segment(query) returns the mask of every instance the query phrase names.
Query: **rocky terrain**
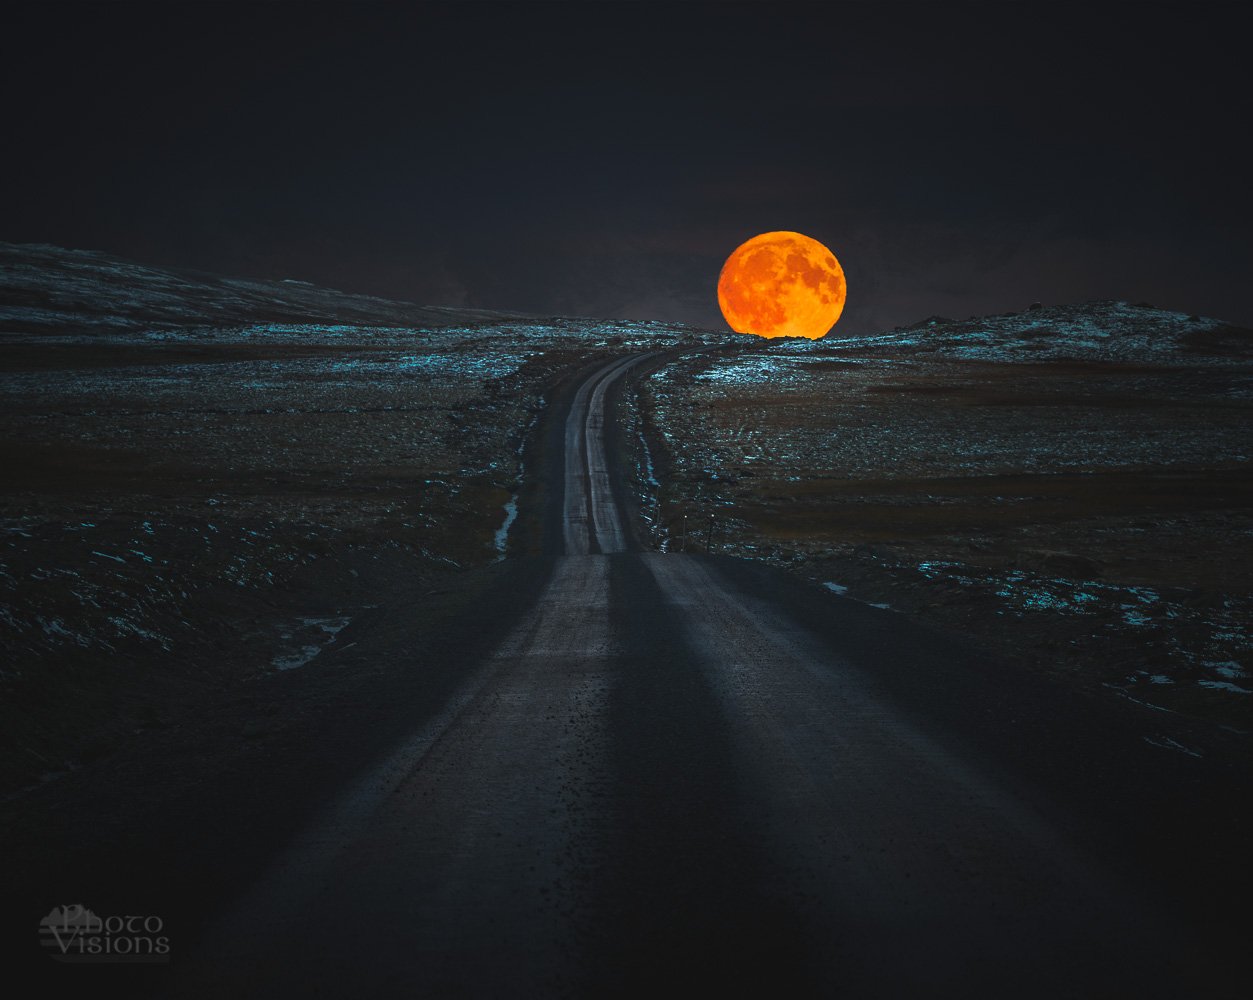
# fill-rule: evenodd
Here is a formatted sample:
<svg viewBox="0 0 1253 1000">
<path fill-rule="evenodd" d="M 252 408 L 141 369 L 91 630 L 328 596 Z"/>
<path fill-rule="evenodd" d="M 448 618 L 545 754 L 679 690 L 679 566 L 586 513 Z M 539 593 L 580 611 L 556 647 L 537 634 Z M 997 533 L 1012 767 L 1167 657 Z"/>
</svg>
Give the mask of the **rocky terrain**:
<svg viewBox="0 0 1253 1000">
<path fill-rule="evenodd" d="M 940 318 L 872 337 L 746 346 L 673 360 L 642 385 L 636 419 L 642 436 L 640 489 L 657 546 L 707 548 L 782 564 L 841 595 L 896 609 L 974 636 L 1012 659 L 1066 674 L 1081 684 L 1246 730 L 1250 727 L 1253 491 L 1249 429 L 1253 412 L 1253 333 L 1215 321 L 1126 303 L 1100 302 L 956 322 Z"/>
<path fill-rule="evenodd" d="M 301 667 L 362 640 L 402 594 L 409 607 L 439 601 L 462 575 L 534 545 L 524 500 L 542 471 L 527 467 L 527 445 L 543 422 L 545 399 L 581 366 L 612 354 L 679 347 L 624 394 L 643 536 L 658 549 L 705 548 L 780 564 L 838 595 L 886 606 L 973 637 L 1013 661 L 1064 675 L 1102 697 L 1127 697 L 1247 732 L 1252 692 L 1249 429 L 1253 370 L 1250 334 L 1220 322 L 1121 303 L 1095 303 L 956 322 L 939 318 L 869 337 L 770 343 L 658 323 L 527 317 L 424 307 L 338 293 L 291 281 L 255 282 L 151 268 L 93 253 L 0 244 L 0 446 L 5 474 L 0 509 L 0 787 L 8 795 L 57 778 L 144 732 L 174 726 L 208 696 Z"/>
<path fill-rule="evenodd" d="M 458 571 L 486 565 L 526 542 L 515 524 L 527 439 L 551 387 L 590 357 L 697 339 L 696 332 L 655 324 L 546 319 L 414 306 L 327 291 L 298 283 L 242 281 L 149 268 L 94 253 L 0 245 L 0 416 L 5 487 L 0 496 L 0 787 L 9 792 L 55 778 L 146 730 L 175 724 L 178 712 L 208 693 L 303 665 L 330 646 L 347 647 L 397 591 L 421 600 Z"/>
</svg>

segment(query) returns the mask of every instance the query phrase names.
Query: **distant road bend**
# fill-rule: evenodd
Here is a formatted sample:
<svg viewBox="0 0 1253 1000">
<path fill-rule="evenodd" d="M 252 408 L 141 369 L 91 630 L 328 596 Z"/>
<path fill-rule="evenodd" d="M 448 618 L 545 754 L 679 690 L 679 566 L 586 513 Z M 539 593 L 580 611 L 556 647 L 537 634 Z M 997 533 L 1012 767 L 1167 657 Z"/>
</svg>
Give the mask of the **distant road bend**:
<svg viewBox="0 0 1253 1000">
<path fill-rule="evenodd" d="M 615 385 L 647 356 L 630 356 L 600 367 L 580 382 L 568 405 L 557 496 L 562 531 L 547 581 L 529 613 L 492 655 L 472 666 L 446 706 L 361 779 L 287 850 L 214 932 L 193 989 L 213 996 L 246 983 L 248 995 L 531 996 L 629 994 L 662 988 L 790 986 L 827 995 L 904 996 L 961 991 L 970 996 L 1172 995 L 1180 947 L 1162 947 L 1169 930 L 1072 833 L 1076 827 L 967 742 L 895 703 L 860 650 L 843 650 L 854 621 L 873 620 L 877 653 L 921 674 L 950 669 L 895 616 L 823 595 L 826 621 L 778 599 L 762 570 L 738 572 L 729 560 L 641 551 L 613 488 L 619 474 L 605 429 Z"/>
</svg>

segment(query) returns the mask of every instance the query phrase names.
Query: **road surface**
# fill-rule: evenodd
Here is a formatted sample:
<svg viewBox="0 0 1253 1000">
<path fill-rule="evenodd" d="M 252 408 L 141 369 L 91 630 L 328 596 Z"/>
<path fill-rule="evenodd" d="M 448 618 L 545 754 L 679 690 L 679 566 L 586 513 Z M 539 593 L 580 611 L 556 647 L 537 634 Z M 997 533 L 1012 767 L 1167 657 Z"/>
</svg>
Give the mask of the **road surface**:
<svg viewBox="0 0 1253 1000">
<path fill-rule="evenodd" d="M 615 488 L 610 406 L 615 384 L 645 359 L 627 356 L 590 372 L 568 402 L 556 495 L 562 531 L 532 608 L 490 654 L 469 665 L 442 708 L 367 770 L 296 837 L 208 934 L 175 991 L 180 995 L 547 996 L 789 988 L 820 995 L 1131 996 L 1207 995 L 1194 943 L 1128 873 L 1047 779 L 998 757 L 996 738 L 1021 710 L 1023 739 L 1056 730 L 1058 767 L 1083 767 L 1092 734 L 1067 735 L 1088 717 L 1046 719 L 1054 704 L 1016 705 L 1012 688 L 889 614 L 816 593 L 794 599 L 769 572 L 701 556 L 641 551 Z M 963 735 L 964 716 L 999 718 Z M 968 689 L 951 690 L 936 680 L 968 674 Z M 925 701 L 951 706 L 929 715 Z"/>
</svg>

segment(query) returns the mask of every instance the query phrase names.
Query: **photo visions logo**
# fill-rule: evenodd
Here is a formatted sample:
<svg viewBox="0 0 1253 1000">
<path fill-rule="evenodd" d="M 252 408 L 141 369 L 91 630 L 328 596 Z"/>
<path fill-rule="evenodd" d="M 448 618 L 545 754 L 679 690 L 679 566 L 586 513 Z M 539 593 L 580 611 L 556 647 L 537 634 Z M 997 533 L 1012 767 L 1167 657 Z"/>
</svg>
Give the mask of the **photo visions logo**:
<svg viewBox="0 0 1253 1000">
<path fill-rule="evenodd" d="M 164 921 L 160 917 L 134 915 L 99 917 L 83 905 L 55 906 L 40 922 L 39 936 L 42 947 L 54 960 L 70 963 L 148 963 L 169 961 L 169 939 L 164 933 Z"/>
</svg>

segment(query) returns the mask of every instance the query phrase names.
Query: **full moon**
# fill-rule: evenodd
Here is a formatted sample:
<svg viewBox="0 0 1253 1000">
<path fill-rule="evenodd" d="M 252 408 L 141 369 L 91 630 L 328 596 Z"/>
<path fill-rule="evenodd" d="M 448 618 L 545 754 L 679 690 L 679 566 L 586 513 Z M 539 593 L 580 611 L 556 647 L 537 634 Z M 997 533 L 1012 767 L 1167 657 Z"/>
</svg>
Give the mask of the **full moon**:
<svg viewBox="0 0 1253 1000">
<path fill-rule="evenodd" d="M 785 337 L 821 338 L 835 325 L 842 312 L 846 296 L 845 274 L 833 253 L 820 242 L 797 232 L 779 231 L 760 234 L 743 243 L 729 256 L 721 271 L 717 291 L 720 308 L 728 324 L 737 332 L 770 338 Z"/>
</svg>

